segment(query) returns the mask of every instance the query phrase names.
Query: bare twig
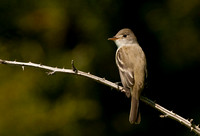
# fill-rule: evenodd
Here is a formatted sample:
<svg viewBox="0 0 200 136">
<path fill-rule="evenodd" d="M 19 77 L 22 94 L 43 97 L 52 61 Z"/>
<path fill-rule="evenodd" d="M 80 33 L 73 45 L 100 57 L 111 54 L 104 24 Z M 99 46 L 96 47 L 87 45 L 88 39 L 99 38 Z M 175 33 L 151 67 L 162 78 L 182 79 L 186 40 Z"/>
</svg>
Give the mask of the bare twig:
<svg viewBox="0 0 200 136">
<path fill-rule="evenodd" d="M 162 118 L 163 118 L 167 117 L 177 121 L 189 128 L 189 129 L 199 135 L 200 135 L 200 129 L 198 125 L 193 124 L 193 119 L 188 120 L 180 116 L 172 111 L 170 111 L 156 103 L 145 97 L 142 97 L 139 99 L 152 107 L 156 109 L 162 113 L 164 114 L 159 116 Z"/>
<path fill-rule="evenodd" d="M 93 75 L 89 73 L 83 72 L 77 69 L 74 64 L 74 63 L 73 59 L 71 63 L 72 65 L 72 69 L 68 69 L 53 67 L 37 64 L 31 62 L 25 63 L 27 62 L 21 62 L 13 61 L 1 60 L 0 58 L 0 64 L 5 64 L 22 66 L 23 71 L 25 66 L 32 67 L 34 67 L 42 69 L 49 70 L 48 75 L 51 75 L 57 72 L 67 73 L 69 74 L 73 74 L 86 77 L 94 80 L 98 82 L 111 87 L 124 93 L 125 93 L 125 91 L 122 86 L 120 86 L 117 84 L 107 80 L 105 78 L 101 78 L 97 76 Z M 187 127 L 192 131 L 199 135 L 200 135 L 200 129 L 198 125 L 193 124 L 193 119 L 189 120 L 186 119 L 182 117 L 171 111 L 170 111 L 156 103 L 149 99 L 145 97 L 141 96 L 140 99 L 143 102 L 147 104 L 156 109 L 162 113 L 164 114 L 159 117 L 165 118 L 163 117 L 168 117 L 179 122 Z"/>
</svg>

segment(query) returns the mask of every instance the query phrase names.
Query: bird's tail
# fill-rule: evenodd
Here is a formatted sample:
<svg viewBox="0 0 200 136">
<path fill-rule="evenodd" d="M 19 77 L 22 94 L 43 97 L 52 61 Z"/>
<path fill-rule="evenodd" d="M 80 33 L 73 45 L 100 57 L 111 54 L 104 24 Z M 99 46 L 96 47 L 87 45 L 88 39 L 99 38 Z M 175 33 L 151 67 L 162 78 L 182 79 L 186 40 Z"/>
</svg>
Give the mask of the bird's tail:
<svg viewBox="0 0 200 136">
<path fill-rule="evenodd" d="M 139 110 L 139 98 L 136 98 L 133 94 L 131 97 L 131 105 L 129 118 L 129 122 L 132 124 L 139 124 L 141 120 L 141 116 Z"/>
</svg>

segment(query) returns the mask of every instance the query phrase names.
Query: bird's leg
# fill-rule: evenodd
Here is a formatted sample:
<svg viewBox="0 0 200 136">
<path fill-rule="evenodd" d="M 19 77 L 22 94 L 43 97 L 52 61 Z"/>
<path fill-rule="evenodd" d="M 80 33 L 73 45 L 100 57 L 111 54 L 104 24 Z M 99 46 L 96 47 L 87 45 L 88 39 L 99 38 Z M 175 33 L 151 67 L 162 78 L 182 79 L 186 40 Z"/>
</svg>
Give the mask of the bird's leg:
<svg viewBox="0 0 200 136">
<path fill-rule="evenodd" d="M 116 86 L 117 84 L 117 89 L 120 90 L 119 87 L 120 84 L 123 84 L 120 82 L 115 82 Z"/>
<path fill-rule="evenodd" d="M 131 94 L 131 93 L 129 88 L 125 88 L 124 86 L 125 93 L 128 98 L 130 98 Z"/>
<path fill-rule="evenodd" d="M 123 87 L 123 88 L 125 91 L 126 96 L 129 98 L 131 94 L 130 93 L 130 89 L 128 88 Z M 121 82 L 116 82 L 115 83 L 118 87 L 118 91 L 119 89 L 119 85 L 123 83 Z"/>
<path fill-rule="evenodd" d="M 119 86 L 119 85 L 123 83 L 121 82 L 115 82 L 115 84 Z"/>
</svg>

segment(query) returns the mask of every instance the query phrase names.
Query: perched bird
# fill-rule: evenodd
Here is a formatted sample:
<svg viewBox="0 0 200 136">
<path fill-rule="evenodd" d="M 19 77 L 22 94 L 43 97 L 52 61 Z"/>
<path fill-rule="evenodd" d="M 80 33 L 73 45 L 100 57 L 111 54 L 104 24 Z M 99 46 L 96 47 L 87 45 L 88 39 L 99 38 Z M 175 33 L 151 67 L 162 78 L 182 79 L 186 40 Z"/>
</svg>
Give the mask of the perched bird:
<svg viewBox="0 0 200 136">
<path fill-rule="evenodd" d="M 133 32 L 130 29 L 126 28 L 125 29 L 121 29 L 114 37 L 110 38 L 107 39 L 109 40 L 113 40 L 116 44 L 118 48 L 116 52 L 116 56 L 115 57 L 117 66 L 118 66 L 120 76 L 122 84 L 126 92 L 127 97 L 131 97 L 131 106 L 130 111 L 129 120 L 131 124 L 139 124 L 141 120 L 141 116 L 139 110 L 139 103 L 140 95 L 144 87 L 144 85 L 145 79 L 147 75 L 146 62 L 146 58 L 144 53 L 142 49 L 138 43 L 136 37 Z"/>
</svg>

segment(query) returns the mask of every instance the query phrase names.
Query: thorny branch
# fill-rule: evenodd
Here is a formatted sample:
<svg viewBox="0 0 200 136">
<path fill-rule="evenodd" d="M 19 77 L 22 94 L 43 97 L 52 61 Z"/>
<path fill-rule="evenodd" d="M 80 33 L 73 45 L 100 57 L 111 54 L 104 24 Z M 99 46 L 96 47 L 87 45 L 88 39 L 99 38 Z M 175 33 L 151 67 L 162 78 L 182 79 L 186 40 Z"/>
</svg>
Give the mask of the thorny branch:
<svg viewBox="0 0 200 136">
<path fill-rule="evenodd" d="M 71 63 L 72 65 L 72 69 L 68 69 L 53 67 L 48 66 L 34 63 L 30 62 L 26 63 L 27 62 L 21 62 L 13 61 L 1 60 L 0 58 L 0 64 L 4 64 L 15 65 L 21 66 L 23 71 L 25 66 L 38 68 L 48 70 L 47 74 L 50 75 L 55 74 L 53 73 L 59 72 L 71 74 L 82 76 L 89 78 L 103 84 L 111 87 L 124 93 L 125 93 L 125 91 L 122 86 L 117 85 L 117 84 L 100 77 L 93 75 L 89 73 L 83 72 L 77 69 L 74 64 L 74 63 L 73 59 Z M 200 130 L 199 125 L 197 125 L 193 124 L 193 119 L 188 120 L 171 111 L 170 111 L 156 103 L 149 99 L 145 97 L 141 96 L 140 99 L 143 102 L 147 104 L 156 109 L 162 113 L 164 114 L 159 117 L 165 118 L 163 117 L 167 117 L 177 121 L 189 128 L 192 131 L 199 135 L 200 135 Z"/>
</svg>

